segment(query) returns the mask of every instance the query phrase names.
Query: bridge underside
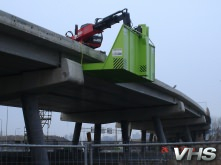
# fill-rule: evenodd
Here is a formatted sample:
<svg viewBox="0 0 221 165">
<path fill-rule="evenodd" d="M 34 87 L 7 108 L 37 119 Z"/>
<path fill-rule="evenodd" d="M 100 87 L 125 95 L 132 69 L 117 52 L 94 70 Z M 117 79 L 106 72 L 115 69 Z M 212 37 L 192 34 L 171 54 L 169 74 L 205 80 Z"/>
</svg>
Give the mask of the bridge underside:
<svg viewBox="0 0 221 165">
<path fill-rule="evenodd" d="M 191 131 L 203 131 L 208 129 L 210 124 L 209 117 L 194 104 L 191 101 L 187 96 L 157 80 L 153 82 L 148 81 L 141 83 L 132 82 L 128 83 L 114 83 L 105 81 L 85 75 L 82 71 L 81 65 L 68 59 L 61 59 L 61 67 L 25 72 L 19 74 L 7 76 L 3 76 L 0 78 L 1 84 L 0 88 L 1 92 L 0 97 L 0 103 L 3 105 L 22 107 L 21 101 L 21 97 L 26 94 L 36 95 L 38 99 L 39 109 L 43 109 L 52 111 L 61 112 L 61 120 L 78 122 L 83 123 L 106 123 L 128 121 L 131 123 L 131 128 L 141 130 L 155 131 L 154 126 L 152 121 L 153 117 L 159 117 L 162 122 L 164 130 L 168 137 L 176 136 L 178 132 L 182 132 L 182 128 L 189 126 Z"/>
</svg>

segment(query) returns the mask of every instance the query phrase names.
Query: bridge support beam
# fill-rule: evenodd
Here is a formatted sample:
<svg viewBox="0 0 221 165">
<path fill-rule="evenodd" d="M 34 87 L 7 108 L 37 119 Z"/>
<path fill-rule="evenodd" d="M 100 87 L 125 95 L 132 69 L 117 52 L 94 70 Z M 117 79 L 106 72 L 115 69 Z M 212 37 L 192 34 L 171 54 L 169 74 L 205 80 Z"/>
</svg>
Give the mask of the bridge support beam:
<svg viewBox="0 0 221 165">
<path fill-rule="evenodd" d="M 154 126 L 157 136 L 158 137 L 160 142 L 162 143 L 166 143 L 167 142 L 166 139 L 163 128 L 161 121 L 159 117 L 153 117 L 153 120 Z"/>
<path fill-rule="evenodd" d="M 37 144 L 41 145 L 45 144 L 43 132 L 40 119 L 38 105 L 38 101 L 37 96 L 33 95 L 26 95 L 21 98 L 23 111 L 24 119 L 27 132 L 27 135 L 29 144 Z M 44 148 L 29 148 L 31 149 L 32 161 L 34 165 L 49 165 L 47 150 Z"/>
<path fill-rule="evenodd" d="M 76 122 L 75 125 L 74 134 L 73 135 L 72 144 L 74 145 L 78 145 L 80 137 L 81 130 L 82 126 L 82 123 L 80 122 Z"/>
</svg>

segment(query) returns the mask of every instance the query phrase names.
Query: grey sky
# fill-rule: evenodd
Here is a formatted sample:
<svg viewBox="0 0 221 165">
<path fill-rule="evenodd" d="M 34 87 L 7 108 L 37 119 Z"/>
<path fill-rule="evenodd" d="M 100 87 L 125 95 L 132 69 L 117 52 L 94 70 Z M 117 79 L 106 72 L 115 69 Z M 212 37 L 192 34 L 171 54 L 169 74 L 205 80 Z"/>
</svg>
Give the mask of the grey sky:
<svg viewBox="0 0 221 165">
<path fill-rule="evenodd" d="M 63 1 L 43 0 L 34 1 L 24 0 L 2 0 L 0 9 L 58 33 L 64 35 L 67 30 L 74 30 L 74 25 L 77 24 L 81 25 L 89 22 L 93 23 L 95 18 L 100 17 L 104 17 L 114 12 L 124 8 L 128 8 L 134 26 L 141 24 L 147 24 L 150 28 L 150 36 L 156 47 L 156 78 L 172 86 L 177 84 L 177 89 L 189 96 L 204 107 L 209 106 L 212 116 L 220 116 L 221 104 L 220 100 L 221 96 L 221 77 L 219 71 L 221 71 L 221 23 L 220 19 L 221 13 L 221 0 L 154 0 L 156 1 L 145 0 L 127 1 L 129 0 L 111 1 L 98 0 L 92 1 L 88 0 L 80 1 L 67 0 Z M 10 128 L 9 133 L 14 134 L 16 128 L 23 128 L 23 119 L 21 110 L 14 110 L 14 108 L 9 108 L 9 126 Z M 59 122 L 59 115 L 54 115 L 51 128 L 49 133 L 62 135 L 66 132 L 69 134 L 73 129 L 73 124 L 69 123 Z M 108 52 L 113 43 L 121 24 L 117 24 L 110 29 L 104 31 L 104 40 L 103 45 L 100 49 Z M 5 129 L 5 123 L 6 107 L 1 107 L 0 117 L 3 121 L 3 126 Z M 67 131 L 62 131 L 64 127 Z"/>
</svg>

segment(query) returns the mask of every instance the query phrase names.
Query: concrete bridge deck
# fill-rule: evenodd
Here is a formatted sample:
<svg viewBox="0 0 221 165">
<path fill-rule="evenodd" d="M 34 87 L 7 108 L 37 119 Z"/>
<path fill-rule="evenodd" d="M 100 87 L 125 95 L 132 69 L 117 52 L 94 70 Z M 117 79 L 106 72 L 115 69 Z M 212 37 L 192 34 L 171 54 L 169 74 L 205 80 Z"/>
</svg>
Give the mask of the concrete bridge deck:
<svg viewBox="0 0 221 165">
<path fill-rule="evenodd" d="M 12 15 L 0 11 L 0 104 L 19 107 L 22 107 L 21 97 L 25 95 L 37 95 L 39 108 L 58 112 L 62 112 L 62 120 L 91 123 L 105 123 L 127 121 L 131 123 L 131 128 L 151 131 L 155 130 L 153 118 L 160 118 L 167 137 L 173 137 L 180 133 L 182 134 L 187 126 L 191 132 L 203 132 L 209 129 L 210 125 L 210 118 L 209 113 L 202 108 L 197 103 L 181 92 L 158 80 L 152 82 L 148 81 L 140 83 L 135 82 L 115 83 L 108 82 L 88 75 L 84 73 L 81 67 L 81 62 L 88 63 L 92 62 L 105 61 L 106 55 L 46 29 Z"/>
</svg>

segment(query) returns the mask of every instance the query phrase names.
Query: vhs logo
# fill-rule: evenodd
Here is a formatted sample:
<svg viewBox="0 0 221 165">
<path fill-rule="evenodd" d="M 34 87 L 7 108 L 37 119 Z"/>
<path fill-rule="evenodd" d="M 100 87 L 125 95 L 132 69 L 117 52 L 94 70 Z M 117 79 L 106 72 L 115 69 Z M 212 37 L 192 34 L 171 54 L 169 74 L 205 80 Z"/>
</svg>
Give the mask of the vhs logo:
<svg viewBox="0 0 221 165">
<path fill-rule="evenodd" d="M 199 151 L 195 151 L 195 149 L 193 148 L 185 148 L 180 152 L 179 148 L 177 147 L 175 147 L 174 150 L 176 158 L 176 160 L 182 160 L 186 154 L 187 156 L 187 160 L 192 160 L 193 155 L 194 156 L 197 156 L 197 160 L 201 160 L 201 159 L 205 161 L 210 161 L 215 159 L 216 157 L 216 149 L 212 147 L 203 148 L 199 148 Z"/>
</svg>

